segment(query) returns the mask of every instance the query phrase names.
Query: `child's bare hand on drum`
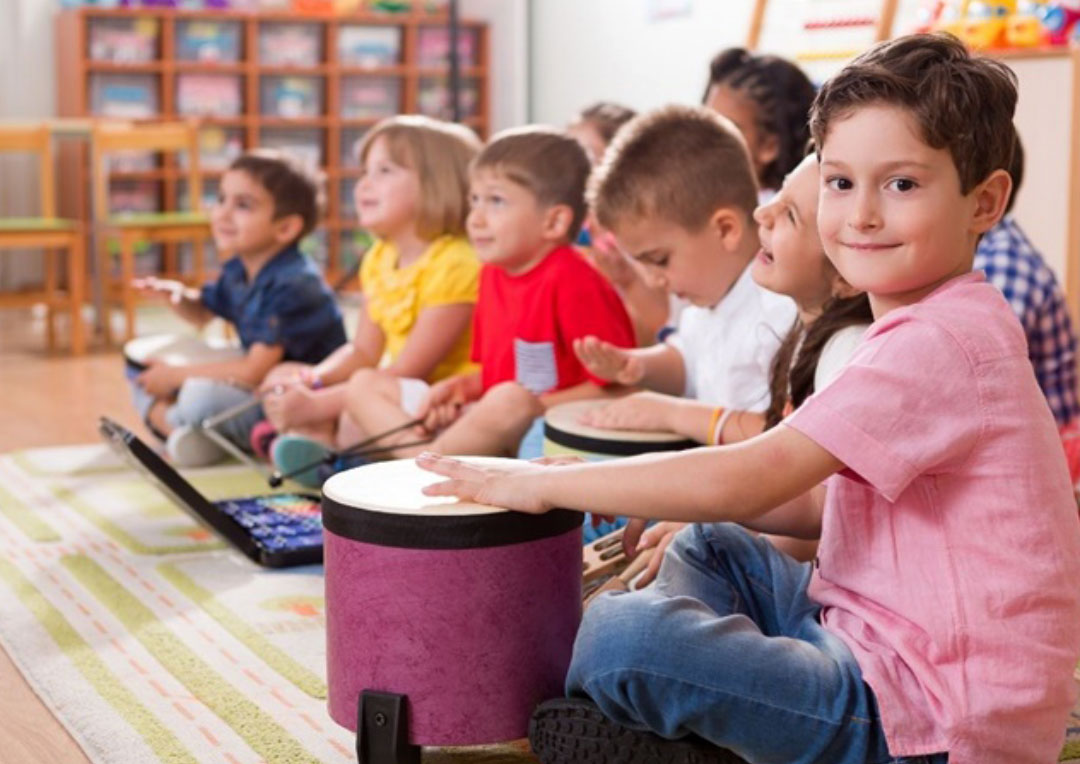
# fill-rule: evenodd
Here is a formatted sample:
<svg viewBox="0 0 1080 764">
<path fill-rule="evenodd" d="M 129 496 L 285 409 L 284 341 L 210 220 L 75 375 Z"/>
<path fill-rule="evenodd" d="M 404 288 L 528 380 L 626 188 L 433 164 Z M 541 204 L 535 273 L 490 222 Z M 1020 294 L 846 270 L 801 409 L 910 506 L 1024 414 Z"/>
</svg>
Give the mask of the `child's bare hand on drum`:
<svg viewBox="0 0 1080 764">
<path fill-rule="evenodd" d="M 534 478 L 548 467 L 521 460 L 504 460 L 504 464 L 483 466 L 426 451 L 416 458 L 417 465 L 426 470 L 444 476 L 447 480 L 429 485 L 423 489 L 424 495 L 457 497 L 462 500 L 530 513 L 538 514 L 551 510 L 551 506 L 542 500 Z"/>
<path fill-rule="evenodd" d="M 678 402 L 673 397 L 651 392 L 639 392 L 617 400 L 607 405 L 594 408 L 587 411 L 582 415 L 580 420 L 583 424 L 602 429 L 652 431 L 671 431 L 673 427 L 671 419 Z"/>
<path fill-rule="evenodd" d="M 154 398 L 168 398 L 175 394 L 183 383 L 184 378 L 181 370 L 177 368 L 156 360 L 150 360 L 146 369 L 137 376 L 135 382 Z"/>
<path fill-rule="evenodd" d="M 635 385 L 644 377 L 645 369 L 643 362 L 630 352 L 590 335 L 586 337 L 575 340 L 573 344 L 576 355 L 589 372 L 598 377 L 624 385 Z"/>
</svg>

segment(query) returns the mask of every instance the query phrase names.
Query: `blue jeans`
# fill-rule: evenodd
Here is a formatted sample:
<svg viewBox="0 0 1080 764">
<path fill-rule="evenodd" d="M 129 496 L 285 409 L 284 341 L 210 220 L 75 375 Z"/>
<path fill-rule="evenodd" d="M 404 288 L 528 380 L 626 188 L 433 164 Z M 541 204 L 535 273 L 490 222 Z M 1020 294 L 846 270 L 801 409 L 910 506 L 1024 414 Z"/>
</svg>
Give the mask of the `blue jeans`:
<svg viewBox="0 0 1080 764">
<path fill-rule="evenodd" d="M 199 424 L 204 420 L 241 403 L 252 400 L 253 394 L 249 391 L 222 381 L 206 378 L 192 378 L 185 381 L 178 392 L 176 400 L 166 411 L 166 420 L 172 428 Z M 264 416 L 261 406 L 257 406 L 219 424 L 215 429 L 245 451 L 251 451 L 249 440 L 251 430 Z M 134 382 L 133 377 L 129 379 L 135 406 L 144 422 L 154 399 Z"/>
<path fill-rule="evenodd" d="M 586 612 L 576 640 L 567 680 L 567 694 L 590 697 L 608 717 L 627 727 L 650 730 L 671 739 L 693 733 L 756 764 L 888 764 L 893 762 L 944 764 L 946 754 L 897 759 L 889 754 L 871 689 L 863 681 L 860 668 L 847 646 L 818 622 L 819 607 L 806 594 L 811 572 L 809 563 L 799 563 L 738 526 L 728 523 L 689 526 L 668 547 L 656 584 L 644 590 L 601 595 Z"/>
</svg>

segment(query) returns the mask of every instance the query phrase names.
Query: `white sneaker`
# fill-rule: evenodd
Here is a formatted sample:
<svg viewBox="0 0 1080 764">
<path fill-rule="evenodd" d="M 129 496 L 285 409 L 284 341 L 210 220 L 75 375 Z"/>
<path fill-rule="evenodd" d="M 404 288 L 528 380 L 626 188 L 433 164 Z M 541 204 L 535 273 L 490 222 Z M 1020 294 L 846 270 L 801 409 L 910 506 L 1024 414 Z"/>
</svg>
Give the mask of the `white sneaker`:
<svg viewBox="0 0 1080 764">
<path fill-rule="evenodd" d="M 165 450 L 171 462 L 179 468 L 194 468 L 212 465 L 224 460 L 227 455 L 225 451 L 199 431 L 189 426 L 182 426 L 172 431 L 165 442 Z"/>
</svg>

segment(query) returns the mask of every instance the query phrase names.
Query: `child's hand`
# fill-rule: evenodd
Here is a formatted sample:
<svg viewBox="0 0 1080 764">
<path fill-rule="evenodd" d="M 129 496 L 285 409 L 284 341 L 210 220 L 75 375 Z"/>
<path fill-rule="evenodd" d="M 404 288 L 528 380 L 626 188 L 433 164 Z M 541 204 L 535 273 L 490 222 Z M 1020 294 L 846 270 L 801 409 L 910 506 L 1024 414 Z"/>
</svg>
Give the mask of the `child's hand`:
<svg viewBox="0 0 1080 764">
<path fill-rule="evenodd" d="M 416 418 L 424 421 L 417 429 L 417 435 L 422 437 L 432 435 L 447 427 L 459 418 L 466 400 L 461 377 L 450 377 L 433 385 L 416 413 Z"/>
<path fill-rule="evenodd" d="M 179 302 L 183 294 L 184 286 L 181 282 L 175 280 L 152 277 L 134 279 L 132 285 L 136 290 L 147 296 L 162 297 L 175 304 Z"/>
<path fill-rule="evenodd" d="M 174 395 L 183 383 L 184 378 L 180 369 L 158 361 L 150 361 L 146 369 L 137 376 L 135 382 L 154 398 L 168 398 Z"/>
<path fill-rule="evenodd" d="M 542 499 L 539 489 L 541 484 L 537 479 L 549 468 L 520 460 L 506 460 L 498 466 L 480 466 L 429 452 L 425 452 L 416 458 L 416 464 L 422 468 L 449 479 L 432 484 L 422 489 L 425 496 L 451 496 L 467 501 L 536 514 L 544 513 L 553 507 Z"/>
<path fill-rule="evenodd" d="M 574 341 L 574 349 L 578 358 L 590 373 L 602 379 L 624 385 L 636 385 L 644 376 L 645 368 L 641 360 L 632 353 L 592 336 L 588 336 Z"/>
<path fill-rule="evenodd" d="M 603 406 L 585 412 L 580 419 L 583 424 L 602 429 L 650 431 L 672 431 L 671 419 L 676 404 L 672 397 L 652 392 L 640 392 L 625 397 Z"/>
<path fill-rule="evenodd" d="M 303 384 L 295 384 L 276 388 L 263 398 L 262 405 L 266 417 L 278 432 L 283 432 L 289 429 L 318 421 L 319 417 L 315 402 L 316 393 Z"/>
<path fill-rule="evenodd" d="M 669 521 L 658 523 L 646 529 L 647 520 L 635 518 L 630 520 L 623 532 L 623 549 L 629 559 L 633 559 L 643 550 L 655 547 L 656 551 L 651 558 L 645 570 L 636 581 L 635 588 L 640 589 L 653 581 L 659 570 L 665 552 L 676 534 L 689 524 Z"/>
<path fill-rule="evenodd" d="M 590 262 L 618 289 L 623 292 L 627 291 L 640 277 L 628 257 L 616 248 L 607 248 L 600 246 L 593 246 L 585 250 Z"/>
</svg>

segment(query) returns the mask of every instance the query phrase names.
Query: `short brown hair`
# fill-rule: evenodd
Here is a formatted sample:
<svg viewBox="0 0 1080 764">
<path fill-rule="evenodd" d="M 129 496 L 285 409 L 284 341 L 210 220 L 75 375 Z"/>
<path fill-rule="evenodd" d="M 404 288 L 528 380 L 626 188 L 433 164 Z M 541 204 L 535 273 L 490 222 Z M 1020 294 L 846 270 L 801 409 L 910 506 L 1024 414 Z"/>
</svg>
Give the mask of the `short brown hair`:
<svg viewBox="0 0 1080 764">
<path fill-rule="evenodd" d="M 811 115 L 811 134 L 820 151 L 831 125 L 861 107 L 876 105 L 894 105 L 907 111 L 917 123 L 923 141 L 932 148 L 948 150 L 959 174 L 962 194 L 967 194 L 995 170 L 1009 168 L 1016 137 L 1013 120 L 1017 99 L 1016 77 L 1003 63 L 972 55 L 956 37 L 946 33 L 908 35 L 878 44 L 857 58 L 826 83 L 817 94 Z"/>
<path fill-rule="evenodd" d="M 635 117 L 636 113 L 633 109 L 613 102 L 600 101 L 592 104 L 581 111 L 576 118 L 576 122 L 591 125 L 601 137 L 605 144 L 609 144 L 613 139 L 619 128 Z"/>
<path fill-rule="evenodd" d="M 277 220 L 295 214 L 302 219 L 302 229 L 292 243 L 300 240 L 312 232 L 318 222 L 323 202 L 323 183 L 319 173 L 294 159 L 285 153 L 274 149 L 258 148 L 243 154 L 231 163 L 228 170 L 245 172 L 269 193 L 274 205 L 273 219 Z"/>
<path fill-rule="evenodd" d="M 676 223 L 690 231 L 699 231 L 719 208 L 734 207 L 750 216 L 757 204 L 757 185 L 746 145 L 738 130 L 729 120 L 703 107 L 668 106 L 635 118 L 620 130 L 590 182 L 588 198 L 601 225 L 611 229 L 626 215 L 640 218 L 653 216 Z"/>
<path fill-rule="evenodd" d="M 529 190 L 543 206 L 565 205 L 571 208 L 573 217 L 568 233 L 568 240 L 575 240 L 587 213 L 584 197 L 585 185 L 592 167 L 585 149 L 577 140 L 560 130 L 543 126 L 528 126 L 503 131 L 493 137 L 473 162 L 472 172 L 488 169 L 505 176 L 509 180 Z"/>
<path fill-rule="evenodd" d="M 395 163 L 416 172 L 420 178 L 420 206 L 416 233 L 423 239 L 430 240 L 446 234 L 463 235 L 468 211 L 468 166 L 480 149 L 481 143 L 473 131 L 465 126 L 419 115 L 400 115 L 380 121 L 366 134 L 358 150 L 359 161 L 362 165 L 377 138 L 385 138 L 388 152 Z"/>
</svg>

